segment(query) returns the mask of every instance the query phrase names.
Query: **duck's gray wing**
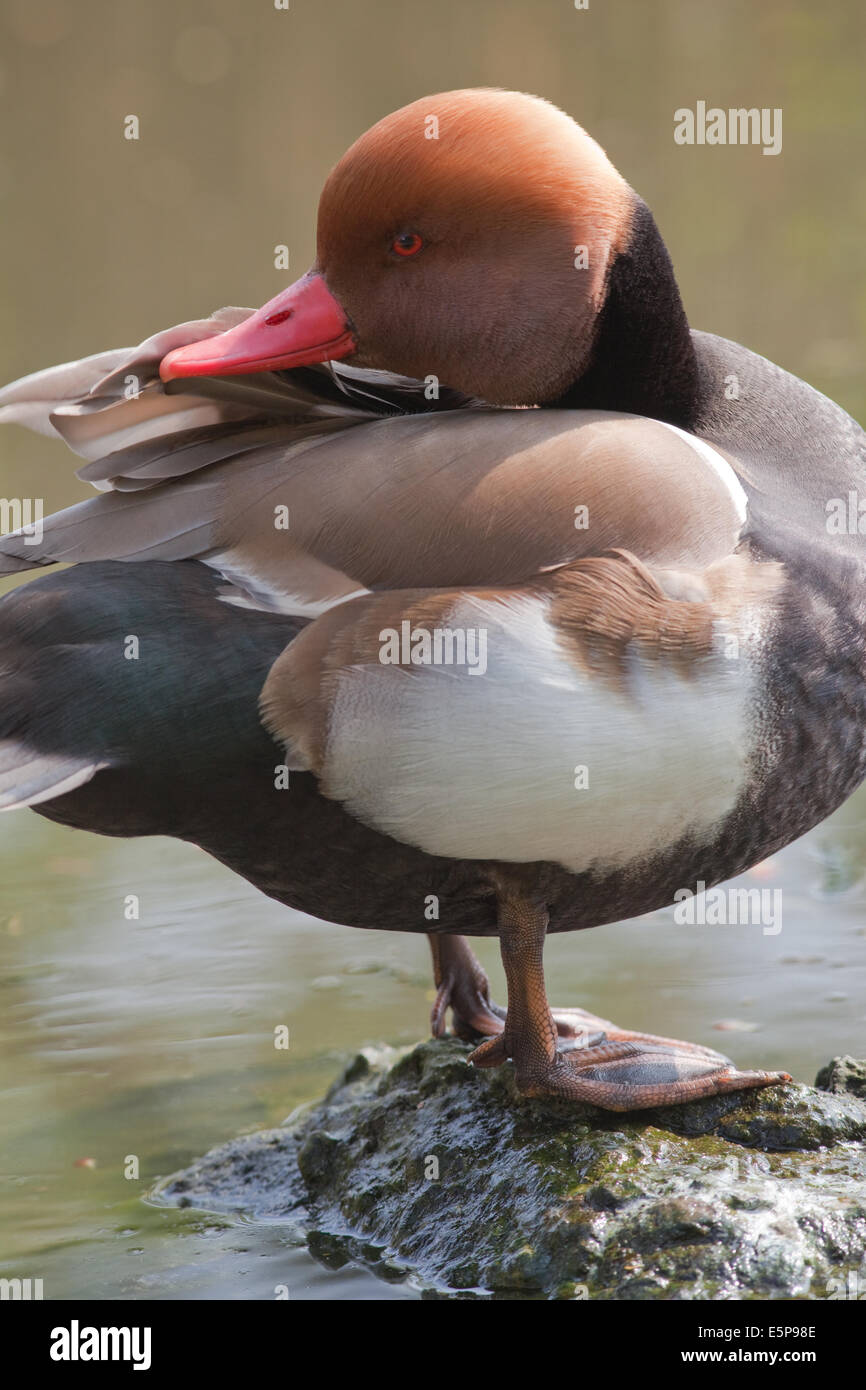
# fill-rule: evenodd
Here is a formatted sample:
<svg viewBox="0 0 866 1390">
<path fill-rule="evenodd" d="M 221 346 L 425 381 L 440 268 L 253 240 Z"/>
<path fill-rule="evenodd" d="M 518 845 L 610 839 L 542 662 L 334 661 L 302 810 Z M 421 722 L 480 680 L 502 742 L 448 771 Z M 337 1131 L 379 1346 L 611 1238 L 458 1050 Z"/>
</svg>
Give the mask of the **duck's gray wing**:
<svg viewBox="0 0 866 1390">
<path fill-rule="evenodd" d="M 316 430 L 326 433 L 384 415 L 457 408 L 474 403 L 462 394 L 445 390 L 431 398 L 426 384 L 384 372 L 362 370 L 331 363 L 240 377 L 203 377 L 163 383 L 158 373 L 161 360 L 172 349 L 215 336 L 251 316 L 250 308 L 222 308 L 206 319 L 190 321 L 155 334 L 133 348 L 116 349 L 28 375 L 0 390 L 0 423 L 18 423 L 43 434 L 61 437 L 86 462 L 77 475 L 101 491 L 147 489 L 232 455 L 234 427 L 279 423 L 286 445 Z"/>
</svg>

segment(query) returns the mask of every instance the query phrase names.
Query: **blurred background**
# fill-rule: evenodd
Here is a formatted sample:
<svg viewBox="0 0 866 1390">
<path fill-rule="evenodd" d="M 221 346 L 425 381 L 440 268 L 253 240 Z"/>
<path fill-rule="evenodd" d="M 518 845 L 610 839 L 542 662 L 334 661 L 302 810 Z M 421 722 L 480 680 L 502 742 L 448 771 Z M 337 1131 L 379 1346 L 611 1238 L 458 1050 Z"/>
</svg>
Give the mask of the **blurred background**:
<svg viewBox="0 0 866 1390">
<path fill-rule="evenodd" d="M 291 0 L 287 11 L 266 0 L 0 0 L 0 189 L 4 252 L 0 273 L 0 380 L 125 343 L 227 303 L 258 305 L 304 271 L 313 257 L 317 192 L 344 148 L 381 115 L 423 94 L 472 84 L 517 87 L 551 98 L 586 126 L 652 208 L 669 247 L 692 324 L 738 340 L 815 384 L 861 420 L 866 418 L 866 105 L 866 9 L 855 0 L 591 0 L 587 11 L 566 0 Z M 287 1228 L 260 1228 L 145 1206 L 140 1198 L 154 1179 L 239 1129 L 274 1122 L 321 1091 L 353 1048 L 370 1041 L 409 1042 L 423 1035 L 430 990 L 423 940 L 325 927 L 267 901 L 194 849 L 167 841 L 114 842 L 59 828 L 27 812 L 0 820 L 0 1133 L 0 1273 L 44 1278 L 46 1297 L 270 1297 L 280 1281 L 298 1298 L 412 1298 L 356 1270 L 321 1271 Z M 805 1080 L 833 1053 L 866 1051 L 866 938 L 863 933 L 866 802 L 862 793 L 824 826 L 749 877 L 750 885 L 784 888 L 784 931 L 775 938 L 749 927 L 683 932 L 667 913 L 551 942 L 547 960 L 555 1003 L 580 1003 L 625 1024 L 719 1045 L 741 1063 L 787 1068 Z M 47 513 L 88 494 L 65 447 L 9 427 L 0 440 L 0 496 L 43 496 Z M 783 108 L 783 152 L 774 159 L 756 148 L 675 146 L 673 111 L 696 104 Z M 122 898 L 139 890 L 147 901 L 139 923 L 123 921 Z M 273 1052 L 274 1023 L 290 1024 L 291 1051 Z M 495 945 L 480 948 L 502 995 Z M 275 245 L 289 246 L 290 272 L 274 270 Z M 123 1160 L 138 1155 L 141 1180 L 123 1179 Z M 126 116 L 139 117 L 140 140 L 124 139 Z"/>
</svg>

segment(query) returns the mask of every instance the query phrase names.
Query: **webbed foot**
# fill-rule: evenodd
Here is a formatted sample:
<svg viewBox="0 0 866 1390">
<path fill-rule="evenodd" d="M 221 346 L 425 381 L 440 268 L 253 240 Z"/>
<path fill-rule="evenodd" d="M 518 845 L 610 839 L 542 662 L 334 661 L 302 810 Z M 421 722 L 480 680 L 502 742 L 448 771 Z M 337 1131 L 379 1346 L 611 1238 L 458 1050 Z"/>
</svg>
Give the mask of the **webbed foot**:
<svg viewBox="0 0 866 1390">
<path fill-rule="evenodd" d="M 523 1056 L 519 1039 L 509 1046 L 505 1035 L 485 1041 L 468 1059 L 478 1066 L 495 1066 L 506 1060 L 506 1055 L 513 1056 L 519 1090 L 528 1096 L 551 1095 L 592 1104 L 612 1111 L 630 1111 L 680 1103 L 712 1095 L 784 1083 L 791 1079 L 787 1072 L 741 1071 L 724 1055 L 696 1044 L 627 1031 L 609 1025 L 603 1032 L 588 1031 L 571 1046 L 558 1047 L 553 1057 Z"/>
<path fill-rule="evenodd" d="M 512 1058 L 520 1091 L 528 1096 L 549 1095 L 592 1104 L 614 1111 L 629 1111 L 680 1103 L 703 1097 L 787 1082 L 792 1078 L 785 1072 L 740 1071 L 728 1057 L 715 1050 L 680 1040 L 623 1030 L 613 1023 L 579 1009 L 551 1011 L 545 994 L 542 953 L 547 924 L 547 910 L 531 895 L 503 884 L 499 899 L 500 946 L 508 985 L 508 1010 L 502 1030 L 480 1043 L 468 1060 L 478 1067 L 496 1066 Z"/>
</svg>

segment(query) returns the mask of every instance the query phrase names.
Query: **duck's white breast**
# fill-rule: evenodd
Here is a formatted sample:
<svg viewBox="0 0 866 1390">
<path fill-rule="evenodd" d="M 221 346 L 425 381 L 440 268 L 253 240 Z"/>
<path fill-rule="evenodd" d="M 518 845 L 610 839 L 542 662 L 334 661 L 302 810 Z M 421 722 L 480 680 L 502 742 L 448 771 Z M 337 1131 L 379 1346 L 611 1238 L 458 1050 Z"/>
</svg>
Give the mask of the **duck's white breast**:
<svg viewBox="0 0 866 1390">
<path fill-rule="evenodd" d="M 322 788 L 374 827 L 438 855 L 518 861 L 552 860 L 575 872 L 619 866 L 649 856 L 689 833 L 706 840 L 735 805 L 744 785 L 757 710 L 756 632 L 731 644 L 719 622 L 711 650 L 686 672 L 634 642 L 628 645 L 622 679 L 614 681 L 574 660 L 561 643 L 546 598 L 528 594 L 502 601 L 462 594 L 448 616 L 447 627 L 486 633 L 486 673 L 450 666 L 362 665 L 341 671 L 333 696 Z"/>
</svg>

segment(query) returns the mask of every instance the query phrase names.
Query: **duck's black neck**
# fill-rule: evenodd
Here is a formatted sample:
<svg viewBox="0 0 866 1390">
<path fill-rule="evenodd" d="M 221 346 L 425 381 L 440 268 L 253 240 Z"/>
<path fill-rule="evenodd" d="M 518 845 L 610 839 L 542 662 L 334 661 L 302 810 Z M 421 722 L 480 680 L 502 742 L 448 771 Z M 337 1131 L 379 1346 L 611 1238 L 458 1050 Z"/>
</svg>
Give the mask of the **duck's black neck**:
<svg viewBox="0 0 866 1390">
<path fill-rule="evenodd" d="M 648 206 L 637 200 L 628 247 L 614 260 L 608 279 L 607 294 L 588 368 L 554 405 L 559 408 L 591 408 L 623 411 L 649 416 L 687 428 L 693 424 L 698 414 L 699 378 L 693 343 L 668 253 Z"/>
</svg>

